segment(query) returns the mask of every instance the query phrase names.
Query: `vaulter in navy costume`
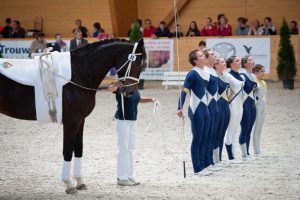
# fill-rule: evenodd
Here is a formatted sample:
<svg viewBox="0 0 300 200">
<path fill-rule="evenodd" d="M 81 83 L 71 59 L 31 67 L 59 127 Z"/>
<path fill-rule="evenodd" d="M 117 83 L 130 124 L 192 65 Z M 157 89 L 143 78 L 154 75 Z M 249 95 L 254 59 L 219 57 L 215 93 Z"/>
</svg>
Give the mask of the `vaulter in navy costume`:
<svg viewBox="0 0 300 200">
<path fill-rule="evenodd" d="M 238 140 L 241 118 L 242 120 L 243 108 L 243 97 L 242 93 L 243 89 L 244 81 L 238 72 L 241 66 L 241 64 L 240 59 L 236 56 L 232 56 L 226 60 L 227 67 L 231 69 L 229 73 L 226 74 L 227 78 L 228 78 L 230 87 L 230 91 L 228 96 L 230 112 L 230 119 L 226 136 L 226 139 L 225 144 L 228 155 L 229 163 L 234 164 L 239 164 L 242 162 L 236 159 L 235 158 L 235 149 L 238 144 Z"/>
<path fill-rule="evenodd" d="M 193 50 L 189 55 L 189 62 L 195 67 L 187 74 L 181 94 L 178 105 L 178 110 L 177 115 L 180 117 L 184 117 L 182 109 L 185 101 L 186 95 L 190 92 L 190 102 L 188 110 L 188 115 L 191 121 L 191 127 L 193 136 L 191 146 L 191 154 L 193 167 L 195 175 L 208 175 L 212 173 L 205 169 L 204 168 L 204 159 L 206 147 L 207 137 L 209 127 L 210 117 L 207 105 L 206 87 L 207 87 L 209 79 L 209 74 L 204 72 L 204 66 L 206 61 L 206 57 L 202 52 L 198 50 Z"/>
<path fill-rule="evenodd" d="M 257 86 L 257 84 L 255 76 L 252 72 L 252 70 L 255 65 L 253 57 L 249 56 L 244 56 L 241 60 L 242 68 L 240 71 L 241 76 L 245 82 L 243 92 L 243 114 L 241 122 L 241 131 L 239 139 L 239 144 L 241 145 L 242 159 L 247 160 L 247 156 L 250 155 L 249 152 L 249 147 L 251 135 L 252 128 L 254 124 L 256 116 L 256 108 L 255 104 L 254 91 Z"/>
<path fill-rule="evenodd" d="M 216 61 L 216 57 L 213 51 L 207 49 L 203 51 L 203 53 L 206 57 L 206 65 L 204 69 L 204 71 L 208 74 L 210 74 L 209 81 L 207 88 L 208 107 L 210 114 L 210 123 L 206 145 L 205 162 L 204 161 L 205 167 L 208 167 L 208 170 L 215 171 L 217 171 L 221 169 L 221 168 L 216 167 L 214 164 L 213 155 L 214 147 L 216 139 L 216 134 L 217 126 L 216 126 L 218 111 L 217 99 L 218 95 L 218 79 L 219 79 L 217 74 L 213 67 Z"/>
<path fill-rule="evenodd" d="M 224 143 L 224 139 L 226 131 L 227 130 L 230 118 L 230 112 L 227 94 L 229 89 L 229 82 L 228 78 L 223 74 L 225 74 L 226 64 L 225 60 L 222 58 L 217 58 L 216 60 L 215 67 L 218 77 L 219 77 L 218 82 L 218 102 L 217 100 L 218 108 L 219 113 L 218 111 L 216 126 L 217 127 L 215 144 L 214 147 L 214 159 L 215 165 L 217 162 L 219 166 L 221 165 L 220 161 L 222 161 L 222 151 Z"/>
</svg>

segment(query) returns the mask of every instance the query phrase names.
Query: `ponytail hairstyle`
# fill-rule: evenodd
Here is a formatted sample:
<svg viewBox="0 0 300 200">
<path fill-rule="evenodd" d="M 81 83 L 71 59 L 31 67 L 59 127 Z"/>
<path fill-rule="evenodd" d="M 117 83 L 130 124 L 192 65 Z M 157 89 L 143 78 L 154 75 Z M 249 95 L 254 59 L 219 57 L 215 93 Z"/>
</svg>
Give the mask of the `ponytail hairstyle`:
<svg viewBox="0 0 300 200">
<path fill-rule="evenodd" d="M 194 50 L 190 52 L 189 57 L 189 62 L 192 66 L 196 66 L 196 63 L 194 61 L 198 59 L 197 56 L 197 52 L 200 50 Z"/>
<path fill-rule="evenodd" d="M 256 64 L 254 68 L 253 67 L 252 71 L 255 75 L 257 73 L 264 68 L 264 66 L 260 64 Z"/>
<path fill-rule="evenodd" d="M 226 64 L 227 68 L 231 68 L 231 65 L 237 56 L 232 56 L 228 58 L 226 62 Z"/>
<path fill-rule="evenodd" d="M 243 57 L 242 56 L 241 62 L 242 68 L 245 68 L 245 64 L 247 63 L 250 56 L 251 55 L 247 55 Z"/>
</svg>

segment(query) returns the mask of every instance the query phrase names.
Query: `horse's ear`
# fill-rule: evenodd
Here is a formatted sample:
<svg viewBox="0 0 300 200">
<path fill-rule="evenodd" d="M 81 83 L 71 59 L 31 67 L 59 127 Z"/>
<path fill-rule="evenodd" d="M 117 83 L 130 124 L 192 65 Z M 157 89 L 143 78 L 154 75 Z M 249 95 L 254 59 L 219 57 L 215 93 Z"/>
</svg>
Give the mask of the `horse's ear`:
<svg viewBox="0 0 300 200">
<path fill-rule="evenodd" d="M 139 46 L 144 46 L 144 41 L 142 37 L 140 40 L 139 38 L 138 45 Z"/>
</svg>

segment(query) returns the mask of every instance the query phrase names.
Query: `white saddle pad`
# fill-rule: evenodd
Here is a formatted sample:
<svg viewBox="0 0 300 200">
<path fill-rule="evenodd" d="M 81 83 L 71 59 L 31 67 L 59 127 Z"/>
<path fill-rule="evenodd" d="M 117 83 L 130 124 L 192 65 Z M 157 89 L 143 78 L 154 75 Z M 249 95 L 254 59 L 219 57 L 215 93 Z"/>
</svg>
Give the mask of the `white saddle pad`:
<svg viewBox="0 0 300 200">
<path fill-rule="evenodd" d="M 49 113 L 49 109 L 47 100 L 44 97 L 43 87 L 40 74 L 39 67 L 40 64 L 38 56 L 33 59 L 0 59 L 0 73 L 8 78 L 13 80 L 21 84 L 30 86 L 34 86 L 35 90 L 35 97 L 36 113 L 37 121 L 44 123 L 50 122 L 51 120 Z M 60 52 L 53 52 L 51 54 L 53 70 L 58 74 L 64 77 L 68 80 L 72 79 L 71 78 L 71 68 L 70 53 L 68 52 L 58 53 Z M 57 122 L 60 123 L 62 122 L 62 92 L 63 86 L 69 82 L 57 76 L 55 76 L 55 82 L 58 96 L 55 100 L 56 107 L 57 113 Z"/>
</svg>

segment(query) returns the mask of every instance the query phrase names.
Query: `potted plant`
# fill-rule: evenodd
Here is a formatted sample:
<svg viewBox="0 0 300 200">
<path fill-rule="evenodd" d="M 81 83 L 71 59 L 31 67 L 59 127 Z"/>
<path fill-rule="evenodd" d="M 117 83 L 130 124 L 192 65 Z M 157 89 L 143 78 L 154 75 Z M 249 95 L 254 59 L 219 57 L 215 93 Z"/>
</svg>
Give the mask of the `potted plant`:
<svg viewBox="0 0 300 200">
<path fill-rule="evenodd" d="M 280 41 L 278 55 L 278 60 L 277 73 L 279 78 L 283 83 L 283 87 L 286 89 L 294 89 L 294 79 L 296 75 L 296 70 L 297 72 L 296 65 L 295 54 L 293 46 L 291 42 L 290 37 L 291 37 L 288 25 L 284 17 L 282 25 L 280 29 Z"/>
<path fill-rule="evenodd" d="M 139 22 L 135 22 L 134 26 L 130 33 L 129 38 L 130 41 L 137 42 L 141 39 L 142 39 L 142 33 L 140 31 L 140 27 L 138 23 Z M 138 88 L 142 90 L 143 88 L 144 90 L 144 79 L 140 79 L 139 81 Z"/>
</svg>

